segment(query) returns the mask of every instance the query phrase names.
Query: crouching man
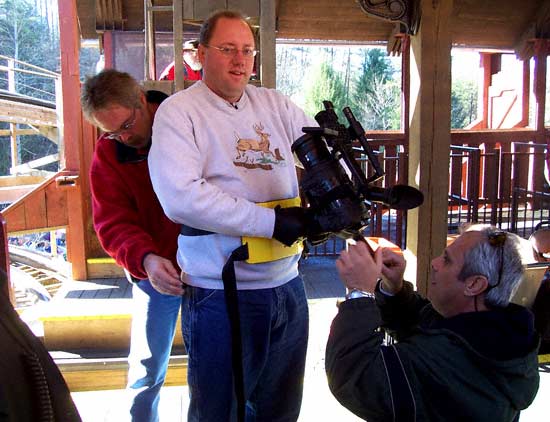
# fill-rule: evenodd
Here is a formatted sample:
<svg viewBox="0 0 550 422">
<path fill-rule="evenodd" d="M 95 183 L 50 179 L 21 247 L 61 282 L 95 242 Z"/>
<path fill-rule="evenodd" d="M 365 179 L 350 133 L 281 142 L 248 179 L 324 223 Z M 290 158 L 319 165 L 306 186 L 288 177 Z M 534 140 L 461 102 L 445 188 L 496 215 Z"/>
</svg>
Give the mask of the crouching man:
<svg viewBox="0 0 550 422">
<path fill-rule="evenodd" d="M 340 403 L 357 415 L 369 421 L 511 421 L 519 419 L 519 412 L 529 406 L 536 396 L 539 383 L 537 355 L 538 338 L 534 331 L 532 314 L 526 308 L 510 303 L 510 299 L 522 277 L 523 271 L 517 236 L 494 228 L 475 226 L 462 234 L 433 261 L 427 300 L 414 291 L 412 284 L 403 280 L 405 262 L 403 256 L 384 248 L 379 248 L 372 258 L 362 241 L 342 253 L 336 264 L 340 277 L 350 292 L 333 321 L 326 351 L 326 368 L 330 389 Z M 383 345 L 384 332 L 380 328 L 390 333 L 395 341 L 390 345 Z"/>
</svg>

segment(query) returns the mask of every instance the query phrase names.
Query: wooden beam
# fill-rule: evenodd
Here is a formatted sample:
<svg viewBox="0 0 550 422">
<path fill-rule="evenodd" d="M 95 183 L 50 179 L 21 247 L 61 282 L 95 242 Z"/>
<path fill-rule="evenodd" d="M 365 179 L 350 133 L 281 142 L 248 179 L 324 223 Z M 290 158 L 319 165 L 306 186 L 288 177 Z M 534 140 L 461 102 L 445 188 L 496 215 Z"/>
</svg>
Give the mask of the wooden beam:
<svg viewBox="0 0 550 422">
<path fill-rule="evenodd" d="M 12 203 L 16 201 L 34 189 L 37 185 L 24 185 L 22 186 L 0 187 L 0 204 Z"/>
<path fill-rule="evenodd" d="M 128 367 L 127 359 L 121 358 L 109 358 L 107 359 L 56 359 L 55 361 L 63 376 L 71 392 L 90 391 L 97 391 L 118 389 L 122 389 L 126 388 Z M 164 386 L 178 386 L 187 384 L 187 356 L 171 356 L 169 362 Z"/>
<path fill-rule="evenodd" d="M 10 264 L 8 245 L 6 222 L 1 212 L 0 214 L 0 271 L 2 272 L 0 275 L 1 280 L 0 285 L 0 300 L 4 300 L 4 298 L 8 298 L 12 304 L 15 303 L 13 289 L 11 285 L 9 268 Z"/>
<path fill-rule="evenodd" d="M 276 63 L 275 30 L 275 22 L 276 18 L 275 13 L 275 3 L 271 0 L 261 0 L 260 3 L 260 61 L 260 79 L 263 87 L 272 88 L 276 88 Z"/>
<path fill-rule="evenodd" d="M 529 20 L 523 32 L 516 42 L 515 53 L 522 60 L 527 60 L 536 54 L 535 47 L 533 40 L 537 39 L 550 39 L 550 2 L 547 1 L 543 1 Z"/>
<path fill-rule="evenodd" d="M 535 109 L 535 129 L 537 133 L 536 142 L 540 144 L 547 143 L 545 123 L 546 106 L 549 99 L 546 98 L 547 88 L 548 57 L 550 52 L 546 47 L 540 46 L 540 48 L 536 48 L 534 60 L 535 64 L 534 73 L 534 93 L 536 106 Z M 540 175 L 544 174 L 545 162 L 541 157 L 537 157 L 533 164 L 535 171 L 538 171 Z M 533 190 L 543 190 L 545 182 L 544 177 L 538 177 L 534 182 Z"/>
<path fill-rule="evenodd" d="M 59 161 L 59 154 L 55 153 L 35 160 L 30 161 L 26 163 L 15 166 L 10 168 L 10 174 L 28 173 L 38 167 L 44 166 L 51 163 Z"/>
<path fill-rule="evenodd" d="M 537 136 L 537 131 L 532 129 L 518 128 L 514 128 L 510 129 L 496 129 L 474 130 L 469 130 L 457 129 L 451 131 L 452 144 L 461 144 L 466 143 L 469 145 L 485 143 L 491 144 L 500 143 L 508 143 L 516 141 L 521 138 L 526 142 L 535 141 Z"/>
<path fill-rule="evenodd" d="M 418 291 L 423 294 L 427 294 L 429 276 L 432 258 L 440 254 L 446 243 L 447 227 L 447 207 L 448 177 L 440 177 L 449 172 L 450 136 L 451 47 L 450 18 L 453 6 L 453 0 L 443 0 L 435 2 L 431 0 L 421 0 L 422 19 L 418 35 L 411 37 L 411 93 L 409 169 L 409 184 L 417 187 L 424 193 L 424 205 L 408 212 L 407 229 L 407 251 L 417 257 L 416 282 Z"/>
<path fill-rule="evenodd" d="M 53 227 L 65 226 L 68 224 L 67 209 L 67 190 L 59 189 L 56 179 L 65 173 L 60 172 L 45 181 L 37 187 L 3 210 L 3 214 L 8 226 L 8 232 L 15 233 L 15 232 L 48 230 Z"/>
<path fill-rule="evenodd" d="M 86 158 L 84 154 L 84 148 L 88 145 L 83 145 L 82 115 L 79 96 L 80 86 L 79 58 L 80 38 L 76 10 L 76 0 L 58 0 L 60 27 L 60 43 L 62 92 L 63 138 L 65 162 L 60 165 L 68 171 L 83 175 L 81 183 L 72 189 L 67 190 L 68 201 L 71 205 L 68 210 L 67 246 L 68 260 L 72 265 L 72 277 L 77 280 L 83 280 L 87 279 L 86 260 L 86 233 L 89 217 L 87 213 L 86 205 L 90 194 L 88 189 Z"/>
<path fill-rule="evenodd" d="M 0 121 L 14 123 L 27 124 L 37 126 L 57 126 L 57 116 L 55 108 L 39 106 L 32 104 L 27 104 L 19 101 L 4 99 L 0 98 Z"/>
<path fill-rule="evenodd" d="M 43 182 L 47 179 L 47 175 L 12 175 L 8 176 L 0 176 L 0 187 L 7 187 L 23 185 L 34 185 L 39 184 Z"/>
</svg>

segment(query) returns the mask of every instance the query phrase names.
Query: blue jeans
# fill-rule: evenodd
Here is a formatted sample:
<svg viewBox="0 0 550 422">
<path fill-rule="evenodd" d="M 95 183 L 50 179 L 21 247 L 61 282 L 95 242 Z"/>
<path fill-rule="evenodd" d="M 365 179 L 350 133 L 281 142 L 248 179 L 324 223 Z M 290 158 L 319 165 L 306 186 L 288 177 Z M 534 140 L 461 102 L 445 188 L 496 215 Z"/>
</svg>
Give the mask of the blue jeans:
<svg viewBox="0 0 550 422">
<path fill-rule="evenodd" d="M 284 285 L 273 289 L 249 290 L 238 290 L 239 309 L 241 322 L 246 411 L 246 421 L 264 421 L 269 422 L 296 421 L 300 412 L 308 335 L 308 312 L 307 301 L 302 280 L 298 277 Z M 193 287 L 188 287 L 183 298 L 182 311 L 182 327 L 185 344 L 189 355 L 188 380 L 190 399 L 188 422 L 226 422 L 236 420 L 236 403 L 232 375 L 231 352 L 231 336 L 223 290 L 212 290 Z"/>
<path fill-rule="evenodd" d="M 133 316 L 132 320 L 130 353 L 128 358 L 129 366 L 127 387 L 132 401 L 130 411 L 132 422 L 157 422 L 160 390 L 164 382 L 176 327 L 178 312 L 181 306 L 182 298 L 178 296 L 163 295 L 155 290 L 148 280 L 143 280 L 132 286 L 133 302 Z"/>
</svg>

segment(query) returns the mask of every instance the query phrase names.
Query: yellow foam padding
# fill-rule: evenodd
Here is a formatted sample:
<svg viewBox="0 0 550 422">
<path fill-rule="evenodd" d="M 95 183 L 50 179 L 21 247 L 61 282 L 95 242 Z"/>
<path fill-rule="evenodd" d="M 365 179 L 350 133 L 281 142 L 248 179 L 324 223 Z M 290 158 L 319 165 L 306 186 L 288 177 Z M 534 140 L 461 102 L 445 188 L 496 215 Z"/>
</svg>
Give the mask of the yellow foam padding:
<svg viewBox="0 0 550 422">
<path fill-rule="evenodd" d="M 245 262 L 252 264 L 274 261 L 301 253 L 303 248 L 302 242 L 300 241 L 295 242 L 291 247 L 287 246 L 274 239 L 255 237 L 246 237 L 242 237 L 242 244 L 248 243 L 249 257 Z M 299 197 L 288 199 L 258 203 L 257 205 L 272 209 L 279 205 L 283 208 L 302 205 Z"/>
<path fill-rule="evenodd" d="M 115 260 L 113 258 L 109 257 L 103 257 L 101 258 L 89 258 L 87 259 L 87 263 L 92 264 L 115 264 Z"/>
<path fill-rule="evenodd" d="M 550 362 L 550 354 L 544 354 L 542 355 L 538 355 L 538 360 L 539 364 L 549 364 Z"/>
</svg>

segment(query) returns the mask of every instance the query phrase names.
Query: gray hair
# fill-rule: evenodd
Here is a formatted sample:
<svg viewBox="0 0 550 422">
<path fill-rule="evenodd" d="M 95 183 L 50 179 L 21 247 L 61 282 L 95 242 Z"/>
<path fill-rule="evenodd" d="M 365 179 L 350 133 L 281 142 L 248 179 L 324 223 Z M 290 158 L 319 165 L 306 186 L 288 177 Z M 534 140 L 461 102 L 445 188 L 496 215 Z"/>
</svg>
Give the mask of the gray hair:
<svg viewBox="0 0 550 422">
<path fill-rule="evenodd" d="M 470 226 L 466 231 L 479 231 L 482 236 L 482 241 L 464 254 L 464 263 L 458 278 L 464 280 L 471 275 L 484 275 L 487 279 L 490 287 L 486 290 L 485 301 L 486 305 L 496 307 L 504 307 L 508 305 L 511 298 L 517 289 L 523 277 L 524 269 L 522 262 L 521 248 L 520 244 L 521 240 L 516 234 L 505 232 L 493 226 L 479 225 Z M 502 233 L 506 236 L 502 244 L 491 244 L 490 238 Z"/>
<path fill-rule="evenodd" d="M 141 107 L 141 94 L 143 90 L 139 84 L 130 74 L 112 69 L 105 69 L 96 75 L 87 78 L 82 88 L 81 97 L 81 104 L 83 113 L 86 119 L 94 124 L 93 114 L 110 106 L 116 104 L 131 109 Z"/>
</svg>

